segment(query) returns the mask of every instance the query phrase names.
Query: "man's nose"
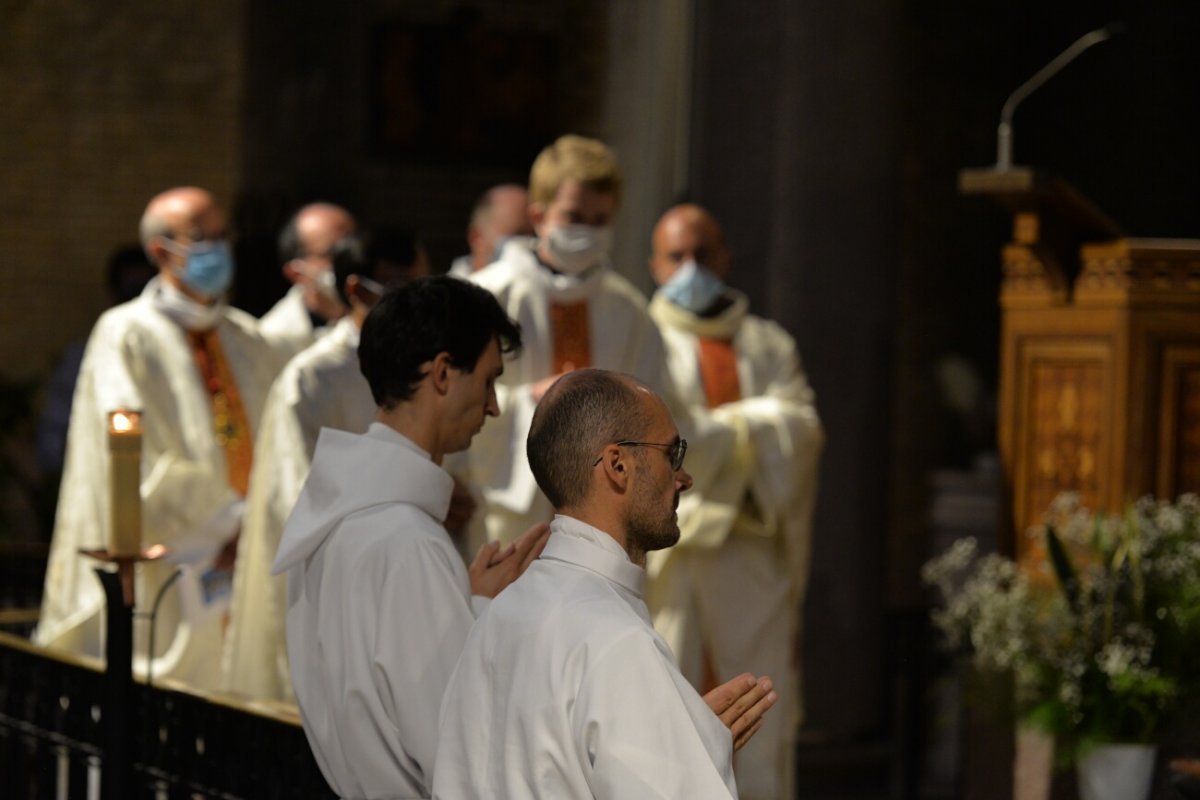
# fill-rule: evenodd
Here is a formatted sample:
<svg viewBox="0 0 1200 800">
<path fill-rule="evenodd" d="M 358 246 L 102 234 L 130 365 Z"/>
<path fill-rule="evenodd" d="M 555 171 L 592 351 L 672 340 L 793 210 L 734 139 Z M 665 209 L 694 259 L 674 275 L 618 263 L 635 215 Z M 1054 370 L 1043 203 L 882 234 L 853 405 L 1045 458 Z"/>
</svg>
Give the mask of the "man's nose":
<svg viewBox="0 0 1200 800">
<path fill-rule="evenodd" d="M 488 399 L 486 407 L 486 416 L 499 417 L 499 410 L 497 396 L 494 388 L 489 390 Z"/>
<path fill-rule="evenodd" d="M 677 491 L 685 491 L 689 489 L 693 486 L 693 479 L 690 474 L 681 468 L 676 474 Z"/>
</svg>

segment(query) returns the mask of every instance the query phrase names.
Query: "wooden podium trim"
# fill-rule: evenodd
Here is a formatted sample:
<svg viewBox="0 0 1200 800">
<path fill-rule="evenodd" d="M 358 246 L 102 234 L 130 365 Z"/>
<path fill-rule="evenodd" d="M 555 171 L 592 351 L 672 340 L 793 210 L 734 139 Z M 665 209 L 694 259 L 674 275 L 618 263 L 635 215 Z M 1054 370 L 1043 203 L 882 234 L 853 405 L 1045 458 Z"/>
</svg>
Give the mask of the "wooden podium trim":
<svg viewBox="0 0 1200 800">
<path fill-rule="evenodd" d="M 1156 493 L 1159 497 L 1174 498 L 1183 490 L 1195 491 L 1200 484 L 1200 344 L 1192 345 L 1168 345 L 1163 349 L 1159 414 L 1160 423 L 1158 441 L 1160 455 L 1157 461 Z"/>
</svg>

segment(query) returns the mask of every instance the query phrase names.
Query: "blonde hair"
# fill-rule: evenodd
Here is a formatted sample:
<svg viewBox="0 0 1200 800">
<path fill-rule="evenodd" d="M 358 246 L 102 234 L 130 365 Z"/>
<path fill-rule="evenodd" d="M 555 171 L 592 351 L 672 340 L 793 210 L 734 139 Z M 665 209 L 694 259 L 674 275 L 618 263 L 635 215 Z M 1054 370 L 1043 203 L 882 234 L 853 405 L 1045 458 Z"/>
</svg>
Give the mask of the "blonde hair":
<svg viewBox="0 0 1200 800">
<path fill-rule="evenodd" d="M 575 180 L 599 192 L 612 194 L 619 199 L 621 184 L 621 176 L 615 153 L 599 140 L 569 134 L 560 137 L 540 152 L 531 169 L 529 194 L 531 202 L 547 205 L 553 202 L 561 185 L 570 180 Z"/>
</svg>

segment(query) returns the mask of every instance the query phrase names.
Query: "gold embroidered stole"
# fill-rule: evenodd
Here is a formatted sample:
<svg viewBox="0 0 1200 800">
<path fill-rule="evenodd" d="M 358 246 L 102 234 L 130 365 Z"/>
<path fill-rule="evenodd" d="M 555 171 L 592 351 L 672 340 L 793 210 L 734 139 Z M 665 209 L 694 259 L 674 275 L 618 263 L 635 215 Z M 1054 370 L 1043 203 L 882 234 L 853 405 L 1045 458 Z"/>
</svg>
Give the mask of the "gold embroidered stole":
<svg viewBox="0 0 1200 800">
<path fill-rule="evenodd" d="M 253 440 L 245 410 L 233 375 L 216 330 L 188 332 L 188 340 L 203 382 L 209 394 L 213 418 L 215 440 L 225 451 L 229 485 L 243 497 L 247 492 L 253 456 Z"/>
<path fill-rule="evenodd" d="M 568 369 L 578 369 L 590 366 L 590 347 L 589 314 L 588 306 L 586 300 L 567 304 L 550 302 L 551 326 L 554 344 L 552 367 L 552 374 L 558 374 Z"/>
<path fill-rule="evenodd" d="M 723 404 L 736 401 L 741 399 L 740 386 L 737 368 L 737 356 L 731 340 L 698 337 L 698 356 L 700 376 L 709 408 L 714 408 Z"/>
</svg>

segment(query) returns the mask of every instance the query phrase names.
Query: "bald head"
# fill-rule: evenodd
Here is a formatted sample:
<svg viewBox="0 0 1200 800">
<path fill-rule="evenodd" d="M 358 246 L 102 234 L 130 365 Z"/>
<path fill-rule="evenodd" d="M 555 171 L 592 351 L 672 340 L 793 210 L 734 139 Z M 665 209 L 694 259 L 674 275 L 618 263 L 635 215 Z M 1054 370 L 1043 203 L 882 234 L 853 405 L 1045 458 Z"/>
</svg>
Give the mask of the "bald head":
<svg viewBox="0 0 1200 800">
<path fill-rule="evenodd" d="M 181 277 L 191 247 L 202 242 L 216 242 L 224 240 L 227 236 L 225 217 L 213 196 L 205 190 L 197 187 L 178 187 L 163 192 L 151 199 L 144 212 L 139 225 L 140 240 L 147 256 L 157 269 L 161 281 L 179 290 L 192 299 L 210 305 L 226 290 L 232 271 L 232 264 L 221 285 L 209 287 Z"/>
<path fill-rule="evenodd" d="M 470 247 L 472 268 L 476 271 L 487 265 L 493 259 L 497 244 L 507 237 L 532 235 L 532 227 L 528 217 L 528 194 L 525 188 L 516 184 L 503 184 L 491 188 L 480 197 L 473 210 L 468 230 L 468 242 Z"/>
<path fill-rule="evenodd" d="M 730 257 L 720 225 L 706 209 L 694 204 L 682 204 L 669 209 L 660 219 L 654 229 L 652 242 L 653 252 L 650 262 L 652 275 L 657 285 L 665 284 L 685 262 L 694 261 L 700 266 L 706 267 L 723 280 L 728 274 Z"/>
<path fill-rule="evenodd" d="M 319 202 L 307 205 L 298 210 L 281 234 L 279 244 L 280 255 L 284 261 L 307 258 L 328 259 L 334 245 L 339 241 L 356 232 L 356 220 L 346 209 L 330 203 Z"/>
<path fill-rule="evenodd" d="M 546 393 L 536 408 L 527 441 L 527 454 L 531 469 L 539 486 L 556 509 L 574 507 L 584 502 L 589 490 L 593 462 L 606 445 L 623 440 L 643 439 L 656 407 L 662 403 L 645 385 L 627 375 L 599 369 L 580 369 L 564 375 Z"/>
<path fill-rule="evenodd" d="M 195 241 L 206 238 L 216 238 L 225 234 L 225 219 L 212 194 L 198 187 L 177 187 L 160 193 L 151 199 L 142 216 L 139 226 L 140 241 L 152 260 L 156 260 L 149 250 L 151 243 L 158 237 L 189 239 Z"/>
</svg>

